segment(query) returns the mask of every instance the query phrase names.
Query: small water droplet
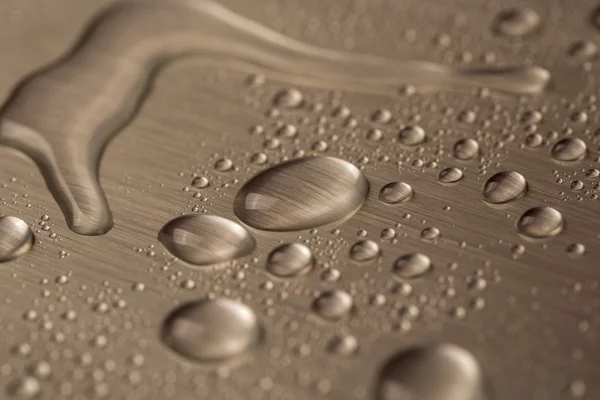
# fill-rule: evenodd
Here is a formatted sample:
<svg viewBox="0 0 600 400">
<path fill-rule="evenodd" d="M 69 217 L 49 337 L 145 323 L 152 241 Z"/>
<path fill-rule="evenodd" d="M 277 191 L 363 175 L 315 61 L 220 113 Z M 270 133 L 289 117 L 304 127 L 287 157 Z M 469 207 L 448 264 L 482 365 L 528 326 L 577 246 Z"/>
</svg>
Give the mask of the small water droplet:
<svg viewBox="0 0 600 400">
<path fill-rule="evenodd" d="M 421 238 L 425 239 L 426 240 L 432 240 L 436 239 L 440 236 L 440 232 L 438 228 L 434 227 L 430 227 L 423 229 L 421 233 Z"/>
<path fill-rule="evenodd" d="M 353 245 L 350 250 L 350 258 L 356 261 L 361 262 L 369 261 L 373 260 L 379 256 L 380 250 L 379 246 L 376 242 L 369 240 L 360 240 Z"/>
<path fill-rule="evenodd" d="M 530 148 L 536 148 L 540 147 L 543 143 L 543 136 L 538 133 L 532 133 L 528 135 L 527 135 L 525 139 L 525 145 Z"/>
<path fill-rule="evenodd" d="M 528 188 L 527 182 L 522 174 L 512 171 L 505 171 L 494 174 L 486 181 L 483 187 L 483 197 L 486 202 L 493 204 L 502 204 L 507 203 L 523 196 L 526 192 Z"/>
<path fill-rule="evenodd" d="M 296 108 L 302 105 L 303 101 L 303 97 L 302 93 L 298 90 L 293 88 L 283 89 L 276 93 L 273 99 L 273 104 L 278 107 L 285 108 L 289 109 Z"/>
<path fill-rule="evenodd" d="M 253 310 L 243 304 L 227 298 L 218 298 L 214 299 L 205 299 L 184 304 L 172 311 L 165 319 L 162 326 L 161 335 L 162 340 L 168 347 L 185 357 L 199 361 L 218 361 L 231 358 L 247 351 L 257 345 L 261 337 L 261 326 Z"/>
<path fill-rule="evenodd" d="M 197 265 L 208 265 L 228 261 L 248 255 L 254 250 L 256 243 L 253 237 L 246 229 L 236 222 L 217 216 L 191 214 L 175 218 L 167 223 L 161 230 L 158 237 L 160 242 L 175 256 L 186 262 Z"/>
<path fill-rule="evenodd" d="M 537 12 L 529 8 L 514 8 L 512 9 L 504 10 L 498 14 L 493 24 L 493 28 L 496 33 L 502 36 L 513 38 L 520 38 L 531 34 L 538 30 L 541 24 L 541 18 Z"/>
<path fill-rule="evenodd" d="M 20 218 L 11 216 L 0 217 L 0 263 L 10 261 L 18 258 L 29 252 L 33 245 L 34 236 L 29 226 Z"/>
<path fill-rule="evenodd" d="M 313 303 L 312 307 L 314 312 L 321 317 L 328 320 L 337 320 L 346 316 L 353 309 L 353 300 L 350 294 L 341 290 L 333 290 L 322 293 Z"/>
<path fill-rule="evenodd" d="M 587 147 L 586 143 L 582 140 L 578 138 L 564 138 L 557 142 L 553 147 L 551 151 L 551 155 L 555 160 L 559 161 L 563 161 L 570 162 L 579 160 L 585 157 L 587 153 Z"/>
<path fill-rule="evenodd" d="M 378 109 L 372 114 L 371 119 L 374 122 L 382 124 L 386 124 L 390 122 L 392 118 L 392 114 L 389 110 L 385 109 Z"/>
<path fill-rule="evenodd" d="M 584 245 L 580 243 L 572 243 L 567 246 L 567 253 L 571 256 L 575 257 L 579 257 L 584 255 L 586 251 L 586 249 Z"/>
<path fill-rule="evenodd" d="M 311 250 L 305 245 L 297 243 L 287 243 L 276 248 L 269 254 L 266 267 L 267 271 L 279 277 L 293 277 L 298 276 L 307 272 L 313 267 L 313 256 Z"/>
<path fill-rule="evenodd" d="M 333 353 L 340 355 L 347 356 L 354 355 L 358 351 L 359 345 L 358 340 L 355 336 L 351 335 L 338 335 L 331 340 L 328 345 L 328 350 Z"/>
<path fill-rule="evenodd" d="M 555 236 L 562 232 L 564 221 L 562 214 L 554 208 L 543 206 L 529 209 L 520 217 L 517 223 L 518 230 L 524 235 L 533 238 L 545 238 Z"/>
<path fill-rule="evenodd" d="M 393 268 L 394 274 L 403 279 L 413 279 L 421 276 L 429 272 L 432 268 L 432 264 L 429 257 L 420 253 L 410 253 L 412 254 L 407 254 L 400 257 L 394 262 Z"/>
<path fill-rule="evenodd" d="M 598 53 L 598 49 L 595 43 L 591 41 L 587 40 L 578 40 L 571 44 L 568 50 L 568 55 L 573 59 L 578 62 L 582 62 L 589 61 L 595 58 Z"/>
<path fill-rule="evenodd" d="M 201 177 L 197 177 L 193 179 L 191 185 L 195 188 L 200 189 L 205 188 L 209 186 L 209 181 L 206 177 L 202 176 Z"/>
<path fill-rule="evenodd" d="M 233 169 L 233 161 L 228 158 L 221 158 L 215 162 L 215 169 L 220 172 L 225 172 L 229 171 Z"/>
<path fill-rule="evenodd" d="M 459 140 L 454 144 L 453 149 L 453 154 L 456 159 L 465 161 L 470 160 L 476 158 L 479 154 L 480 149 L 479 147 L 479 143 L 473 139 L 469 138 L 464 138 Z"/>
<path fill-rule="evenodd" d="M 266 170 L 255 176 L 242 187 L 236 195 L 234 202 L 234 210 L 237 217 L 243 222 L 255 228 L 271 231 L 290 231 L 314 228 L 347 218 L 359 209 L 368 193 L 369 185 L 362 172 L 353 165 L 343 160 L 331 157 L 310 157 L 288 161 Z"/>
<path fill-rule="evenodd" d="M 447 167 L 440 172 L 438 177 L 439 181 L 439 182 L 448 184 L 451 183 L 455 183 L 459 181 L 463 178 L 463 171 L 455 167 Z"/>
<path fill-rule="evenodd" d="M 402 182 L 391 182 L 382 187 L 379 194 L 379 199 L 385 203 L 390 204 L 396 204 L 407 200 L 411 198 L 413 194 L 413 189 L 409 184 Z"/>
<path fill-rule="evenodd" d="M 424 129 L 419 126 L 407 126 L 400 131 L 398 135 L 398 140 L 401 145 L 412 147 L 421 144 L 425 141 L 426 137 L 426 133 L 425 133 Z"/>
<path fill-rule="evenodd" d="M 35 398 L 39 396 L 41 392 L 41 386 L 38 380 L 33 377 L 27 376 L 16 380 L 9 384 L 8 393 L 12 396 L 25 399 L 31 399 Z"/>
</svg>

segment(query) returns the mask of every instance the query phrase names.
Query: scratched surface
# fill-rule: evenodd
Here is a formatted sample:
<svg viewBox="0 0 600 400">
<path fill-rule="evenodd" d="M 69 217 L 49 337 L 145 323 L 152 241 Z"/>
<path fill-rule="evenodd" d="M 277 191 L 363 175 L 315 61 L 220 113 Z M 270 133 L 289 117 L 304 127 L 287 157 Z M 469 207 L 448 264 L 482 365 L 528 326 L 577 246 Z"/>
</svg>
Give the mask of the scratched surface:
<svg viewBox="0 0 600 400">
<path fill-rule="evenodd" d="M 592 45 L 573 56 L 577 41 L 596 43 L 600 38 L 600 28 L 594 25 L 594 2 L 531 1 L 527 2 L 463 1 L 281 1 L 246 2 L 230 0 L 221 2 L 235 12 L 294 39 L 317 46 L 402 60 L 420 60 L 458 66 L 538 65 L 550 71 L 551 85 L 543 94 L 521 97 L 474 89 L 407 94 L 395 89 L 388 95 L 324 89 L 264 75 L 265 83 L 249 84 L 249 73 L 206 58 L 175 61 L 161 71 L 139 113 L 107 147 L 100 165 L 100 181 L 113 214 L 114 226 L 106 235 L 87 237 L 72 232 L 33 161 L 13 149 L 0 147 L 0 214 L 22 218 L 32 229 L 36 239 L 32 250 L 15 260 L 0 264 L 0 372 L 1 398 L 26 397 L 49 399 L 199 399 L 375 399 L 382 367 L 390 357 L 413 345 L 439 342 L 457 344 L 475 357 L 491 389 L 487 399 L 595 399 L 600 397 L 599 292 L 600 211 L 598 178 L 588 171 L 599 168 L 596 102 L 598 67 Z M 198 212 L 237 220 L 233 208 L 235 194 L 252 176 L 299 150 L 337 157 L 360 167 L 371 185 L 362 208 L 347 220 L 311 231 L 269 232 L 249 228 L 257 243 L 251 255 L 218 266 L 194 267 L 174 258 L 157 239 L 161 227 L 178 215 Z M 8 0 L 0 4 L 0 99 L 5 100 L 22 77 L 63 55 L 77 41 L 82 30 L 108 2 Z M 180 357 L 161 341 L 160 332 L 165 316 L 181 303 L 210 296 L 239 299 L 254 311 L 265 332 L 258 346 L 228 362 L 202 363 Z M 277 279 L 264 269 L 270 251 L 285 242 L 302 242 L 310 248 L 317 262 L 311 272 L 292 279 Z M 518 171 L 529 183 L 526 195 L 505 204 L 492 206 L 482 201 L 482 186 L 495 172 Z M 519 233 L 516 226 L 522 213 L 539 206 L 553 207 L 563 215 L 564 227 L 556 236 L 533 240 Z M 525 37 L 508 39 L 493 32 L 494 20 L 501 11 L 513 7 L 531 7 L 540 17 L 539 29 Z M 311 305 L 319 292 L 341 289 L 353 296 L 354 312 L 334 323 L 316 317 Z M 416 251 L 428 255 L 434 268 L 410 283 L 410 293 L 400 291 L 391 267 L 399 256 Z M 562 164 L 550 155 L 557 141 L 575 136 L 587 144 L 585 159 Z M 378 199 L 381 187 L 391 181 L 407 182 L 414 192 L 410 200 L 391 206 Z M 274 94 L 292 87 L 300 90 L 307 104 L 301 108 L 272 111 Z M 430 139 L 424 146 L 402 147 L 396 139 L 402 126 L 419 124 Z M 374 240 L 382 250 L 375 261 L 357 262 L 350 257 L 352 244 L 362 239 Z M 481 155 L 464 162 L 453 156 L 453 144 L 462 137 L 478 139 Z M 342 355 L 328 350 L 332 337 L 354 335 L 359 347 L 355 355 Z M 296 139 L 282 139 L 279 149 L 265 149 L 265 143 L 286 122 L 299 127 Z M 460 167 L 465 177 L 455 184 L 441 184 L 437 175 L 446 167 Z M 374 111 L 387 108 L 393 116 L 388 124 L 372 121 Z M 225 156 L 238 168 L 220 173 L 213 165 Z M 208 177 L 211 186 L 203 190 L 191 187 L 194 175 Z M 372 128 L 381 129 L 383 140 L 374 143 L 366 137 Z M 252 155 L 263 151 L 268 160 L 263 166 L 250 162 Z M 396 241 L 380 238 L 384 228 L 394 228 Z M 544 117 L 533 123 L 523 116 L 535 109 Z M 341 273 L 335 282 L 323 278 L 332 267 Z M 428 239 L 424 229 L 436 227 L 440 237 Z M 540 147 L 529 146 L 537 132 L 543 138 Z M 405 315 L 407 306 L 417 306 L 419 316 Z M 574 243 L 586 247 L 582 256 L 572 250 Z M 340 105 L 350 109 L 350 116 L 340 115 Z M 77 108 L 77 99 L 65 98 L 64 102 Z M 475 115 L 473 123 L 463 116 L 469 110 Z M 472 284 L 479 277 L 486 284 Z"/>
</svg>

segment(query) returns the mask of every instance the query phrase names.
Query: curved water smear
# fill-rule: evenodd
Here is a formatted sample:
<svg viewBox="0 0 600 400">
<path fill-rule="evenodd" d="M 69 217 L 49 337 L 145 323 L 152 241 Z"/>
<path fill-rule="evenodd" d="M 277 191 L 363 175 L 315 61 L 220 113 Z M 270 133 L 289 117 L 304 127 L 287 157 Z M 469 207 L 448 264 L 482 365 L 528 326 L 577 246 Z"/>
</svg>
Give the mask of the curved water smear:
<svg viewBox="0 0 600 400">
<path fill-rule="evenodd" d="M 98 168 L 104 150 L 108 143 L 135 115 L 143 101 L 157 69 L 175 58 L 194 55 L 225 58 L 252 66 L 256 69 L 322 87 L 386 93 L 403 84 L 445 88 L 460 86 L 479 86 L 517 94 L 537 93 L 544 89 L 549 80 L 549 73 L 544 69 L 532 67 L 462 70 L 431 63 L 415 61 L 401 62 L 374 56 L 352 54 L 315 47 L 293 40 L 239 15 L 210 0 L 192 0 L 178 3 L 144 2 L 130 2 L 114 6 L 97 18 L 78 45 L 62 59 L 24 78 L 0 112 L 0 143 L 22 151 L 34 160 L 44 176 L 47 185 L 62 210 L 71 229 L 81 235 L 100 235 L 110 230 L 113 224 L 110 210 L 98 180 Z"/>
</svg>

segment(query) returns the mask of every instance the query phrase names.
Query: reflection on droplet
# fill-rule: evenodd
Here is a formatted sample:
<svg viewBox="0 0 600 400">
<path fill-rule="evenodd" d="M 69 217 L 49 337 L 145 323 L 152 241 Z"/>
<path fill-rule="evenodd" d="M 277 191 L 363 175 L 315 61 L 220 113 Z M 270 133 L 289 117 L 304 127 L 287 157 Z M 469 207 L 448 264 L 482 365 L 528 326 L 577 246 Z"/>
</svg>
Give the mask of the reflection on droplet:
<svg viewBox="0 0 600 400">
<path fill-rule="evenodd" d="M 277 92 L 273 99 L 273 103 L 277 106 L 283 108 L 296 108 L 300 106 L 303 101 L 303 95 L 299 90 L 292 88 L 286 89 Z"/>
<path fill-rule="evenodd" d="M 587 153 L 587 147 L 586 143 L 582 140 L 578 138 L 564 138 L 557 142 L 553 147 L 551 151 L 551 155 L 555 160 L 559 161 L 563 161 L 570 162 L 579 160 L 585 157 Z"/>
<path fill-rule="evenodd" d="M 351 295 L 344 291 L 340 290 L 333 290 L 322 293 L 313 303 L 312 307 L 314 312 L 322 318 L 330 320 L 337 320 L 342 318 L 348 314 L 352 310 L 353 302 Z"/>
<path fill-rule="evenodd" d="M 523 37 L 535 32 L 540 27 L 541 19 L 537 12 L 528 8 L 515 8 L 500 12 L 494 22 L 494 31 L 498 34 L 507 37 L 516 38 Z"/>
<path fill-rule="evenodd" d="M 426 138 L 426 134 L 423 128 L 419 126 L 407 126 L 400 131 L 398 135 L 398 140 L 402 145 L 412 147 L 420 144 L 424 142 Z"/>
<path fill-rule="evenodd" d="M 512 171 L 504 171 L 495 174 L 486 181 L 483 188 L 483 197 L 486 202 L 493 204 L 504 204 L 521 197 L 525 194 L 528 188 L 527 182 L 522 174 Z"/>
<path fill-rule="evenodd" d="M 473 159 L 479 155 L 479 143 L 473 139 L 469 138 L 459 139 L 454 145 L 453 148 L 453 154 L 456 159 L 465 161 Z"/>
<path fill-rule="evenodd" d="M 429 257 L 421 253 L 411 253 L 400 257 L 394 262 L 393 269 L 394 273 L 399 277 L 405 279 L 411 279 L 419 277 L 430 271 L 432 268 L 432 264 Z"/>
<path fill-rule="evenodd" d="M 33 234 L 29 226 L 24 221 L 17 217 L 9 216 L 0 217 L 0 263 L 10 261 L 22 256 L 30 250 L 33 244 Z"/>
<path fill-rule="evenodd" d="M 413 193 L 413 189 L 409 184 L 402 182 L 391 182 L 382 187 L 379 194 L 379 199 L 385 203 L 390 204 L 396 204 L 407 200 L 411 198 Z"/>
<path fill-rule="evenodd" d="M 459 181 L 463 178 L 463 172 L 459 169 L 455 167 L 447 167 L 440 172 L 438 178 L 441 183 L 455 183 Z"/>
<path fill-rule="evenodd" d="M 380 250 L 379 246 L 376 242 L 369 240 L 362 240 L 357 242 L 351 247 L 350 252 L 350 258 L 356 261 L 362 262 L 374 260 L 379 254 Z"/>
<path fill-rule="evenodd" d="M 341 159 L 330 157 L 310 157 L 288 161 L 261 172 L 244 185 L 236 195 L 234 202 L 234 212 L 241 221 L 254 228 L 272 231 L 292 231 L 312 228 L 335 222 L 349 217 L 360 208 L 369 190 L 368 182 L 360 170 L 353 165 Z"/>
<path fill-rule="evenodd" d="M 168 222 L 161 230 L 158 237 L 160 242 L 175 256 L 186 262 L 197 265 L 209 265 L 233 260 L 248 255 L 254 250 L 256 243 L 253 237 L 246 229 L 236 222 L 217 216 L 199 215 L 194 214 L 178 217 Z"/>
<path fill-rule="evenodd" d="M 311 250 L 305 245 L 297 243 L 287 243 L 276 248 L 269 254 L 266 267 L 269 272 L 279 277 L 294 277 L 308 272 L 313 267 L 313 256 Z"/>
<path fill-rule="evenodd" d="M 478 362 L 471 353 L 464 349 L 452 344 L 439 344 L 410 348 L 399 353 L 386 362 L 381 371 L 378 379 L 376 400 L 490 400 L 489 393 L 484 382 L 484 377 Z"/>
<path fill-rule="evenodd" d="M 517 229 L 524 235 L 533 238 L 545 238 L 555 236 L 562 232 L 564 221 L 562 214 L 554 208 L 543 206 L 529 209 L 520 217 L 517 223 Z"/>
<path fill-rule="evenodd" d="M 161 330 L 161 338 L 167 346 L 184 357 L 199 361 L 221 361 L 242 354 L 258 344 L 260 340 L 262 329 L 253 310 L 241 303 L 225 298 L 218 298 L 214 299 L 206 299 L 187 303 L 175 309 L 166 317 Z"/>
</svg>

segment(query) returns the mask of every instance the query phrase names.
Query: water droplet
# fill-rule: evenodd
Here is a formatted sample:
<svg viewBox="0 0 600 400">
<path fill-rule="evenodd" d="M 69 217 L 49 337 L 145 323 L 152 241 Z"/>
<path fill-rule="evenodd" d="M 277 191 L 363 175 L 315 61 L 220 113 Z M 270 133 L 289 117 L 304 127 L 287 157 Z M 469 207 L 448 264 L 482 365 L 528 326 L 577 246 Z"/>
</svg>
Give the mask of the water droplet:
<svg viewBox="0 0 600 400">
<path fill-rule="evenodd" d="M 520 38 L 531 34 L 538 30 L 541 24 L 541 18 L 537 12 L 528 8 L 514 8 L 500 12 L 493 23 L 494 31 L 498 34 L 506 37 L 515 38 Z"/>
<path fill-rule="evenodd" d="M 328 350 L 333 353 L 340 355 L 347 356 L 354 355 L 358 351 L 359 345 L 358 341 L 356 337 L 352 335 L 338 335 L 331 340 L 328 345 Z"/>
<path fill-rule="evenodd" d="M 455 183 L 459 181 L 463 178 L 463 171 L 455 167 L 447 167 L 440 172 L 438 178 L 441 183 L 445 183 L 447 184 L 451 183 Z"/>
<path fill-rule="evenodd" d="M 33 234 L 29 226 L 24 221 L 19 218 L 11 216 L 0 217 L 0 263 L 10 261 L 20 257 L 29 252 L 33 245 Z"/>
<path fill-rule="evenodd" d="M 572 243 L 567 246 L 567 253 L 571 256 L 575 257 L 579 257 L 584 255 L 586 251 L 586 249 L 584 245 L 580 243 Z"/>
<path fill-rule="evenodd" d="M 561 213 L 555 209 L 550 207 L 543 206 L 529 209 L 520 217 L 517 223 L 518 230 L 524 235 L 533 238 L 545 238 L 555 236 L 562 232 L 564 221 Z"/>
<path fill-rule="evenodd" d="M 350 258 L 356 261 L 362 262 L 369 261 L 373 260 L 378 257 L 380 250 L 379 246 L 376 242 L 369 240 L 360 240 L 353 245 L 350 250 Z"/>
<path fill-rule="evenodd" d="M 528 188 L 527 182 L 522 174 L 512 171 L 504 171 L 495 174 L 486 181 L 483 187 L 483 197 L 486 202 L 493 204 L 504 204 L 521 197 L 525 194 Z"/>
<path fill-rule="evenodd" d="M 175 256 L 186 262 L 197 265 L 209 265 L 228 261 L 248 255 L 254 250 L 256 243 L 251 234 L 243 227 L 237 223 L 222 217 L 192 214 L 178 217 L 168 222 L 161 230 L 158 237 L 160 242 Z"/>
<path fill-rule="evenodd" d="M 303 244 L 295 243 L 288 244 L 284 244 L 276 248 L 269 254 L 266 267 L 268 272 L 279 277 L 293 277 L 298 276 L 307 272 L 313 267 L 313 256 L 311 250 Z"/>
<path fill-rule="evenodd" d="M 331 157 L 311 157 L 284 162 L 257 175 L 244 185 L 235 196 L 234 210 L 237 217 L 246 224 L 258 229 L 273 231 L 290 231 L 314 228 L 347 218 L 359 209 L 368 193 L 369 185 L 363 174 L 353 165 L 343 160 Z"/>
<path fill-rule="evenodd" d="M 479 143 L 473 139 L 469 138 L 464 138 L 459 140 L 454 144 L 453 149 L 453 154 L 456 159 L 465 161 L 473 159 L 479 155 Z"/>
<path fill-rule="evenodd" d="M 385 109 L 378 109 L 372 114 L 371 119 L 372 121 L 377 123 L 386 124 L 390 122 L 392 118 L 392 114 L 389 110 Z"/>
<path fill-rule="evenodd" d="M 175 309 L 166 318 L 161 329 L 161 338 L 166 345 L 176 352 L 188 358 L 200 361 L 218 361 L 226 359 L 242 354 L 257 345 L 261 337 L 261 326 L 253 310 L 241 303 L 225 298 L 218 298 L 214 299 L 205 299 L 184 304 Z"/>
<path fill-rule="evenodd" d="M 252 155 L 250 161 L 253 164 L 258 165 L 262 165 L 266 163 L 268 159 L 267 155 L 264 153 L 260 152 Z"/>
<path fill-rule="evenodd" d="M 598 52 L 597 47 L 595 43 L 588 40 L 579 40 L 573 43 L 572 43 L 568 50 L 568 55 L 575 60 L 579 62 L 583 62 L 592 60 L 597 56 Z"/>
<path fill-rule="evenodd" d="M 433 227 L 430 227 L 423 229 L 421 233 L 421 238 L 425 239 L 426 240 L 432 240 L 436 239 L 440 236 L 440 232 L 438 228 Z"/>
<path fill-rule="evenodd" d="M 543 143 L 543 137 L 538 133 L 530 133 L 525 139 L 525 143 L 527 147 L 532 148 L 536 148 L 540 147 Z"/>
<path fill-rule="evenodd" d="M 202 176 L 200 177 L 198 177 L 194 178 L 191 184 L 194 188 L 200 189 L 205 188 L 209 186 L 209 181 L 206 177 Z"/>
<path fill-rule="evenodd" d="M 41 392 L 41 386 L 38 380 L 34 377 L 26 376 L 15 381 L 10 384 L 9 383 L 8 392 L 11 396 L 27 399 L 32 399 L 39 396 Z"/>
<path fill-rule="evenodd" d="M 337 320 L 346 316 L 353 309 L 353 299 L 347 292 L 339 290 L 331 290 L 323 293 L 317 298 L 315 300 L 312 307 L 314 312 L 321 317 L 328 320 Z"/>
<path fill-rule="evenodd" d="M 407 126 L 400 131 L 398 135 L 398 140 L 402 145 L 412 147 L 421 144 L 425 141 L 426 137 L 426 133 L 425 133 L 424 129 L 419 126 Z"/>
<path fill-rule="evenodd" d="M 557 142 L 553 147 L 551 151 L 551 155 L 555 160 L 559 161 L 563 161 L 570 162 L 579 160 L 585 157 L 587 153 L 587 147 L 586 143 L 582 140 L 578 138 L 564 138 Z"/>
<path fill-rule="evenodd" d="M 380 141 L 383 137 L 383 133 L 380 129 L 374 128 L 368 131 L 366 136 L 368 140 L 373 141 Z"/>
<path fill-rule="evenodd" d="M 403 399 L 426 400 L 484 400 L 489 399 L 482 372 L 478 362 L 471 353 L 457 346 L 450 344 L 439 344 L 426 346 L 410 348 L 395 355 L 385 364 L 381 371 L 377 387 L 377 400 L 399 400 Z"/>
<path fill-rule="evenodd" d="M 278 107 L 291 109 L 299 107 L 303 102 L 303 97 L 302 93 L 298 90 L 293 88 L 282 90 L 276 93 L 273 99 L 273 104 Z"/>
<path fill-rule="evenodd" d="M 385 203 L 390 204 L 396 204 L 407 200 L 411 198 L 413 194 L 413 189 L 409 184 L 402 182 L 391 182 L 382 187 L 379 194 L 379 199 Z"/>
<path fill-rule="evenodd" d="M 407 254 L 398 258 L 394 263 L 393 268 L 394 273 L 399 277 L 403 279 L 411 279 L 419 277 L 429 272 L 432 268 L 432 264 L 429 257 L 420 253 L 413 253 L 411 254 Z"/>
<path fill-rule="evenodd" d="M 221 158 L 215 162 L 215 169 L 220 172 L 225 172 L 229 171 L 233 169 L 233 161 L 228 158 Z"/>
<path fill-rule="evenodd" d="M 600 177 L 600 170 L 599 170 L 595 168 L 590 168 L 592 169 L 588 169 L 585 174 L 586 178 L 590 179 L 594 179 Z"/>
<path fill-rule="evenodd" d="M 298 128 L 294 125 L 290 124 L 285 124 L 279 128 L 276 135 L 287 138 L 291 138 L 296 136 L 298 132 Z"/>
</svg>

